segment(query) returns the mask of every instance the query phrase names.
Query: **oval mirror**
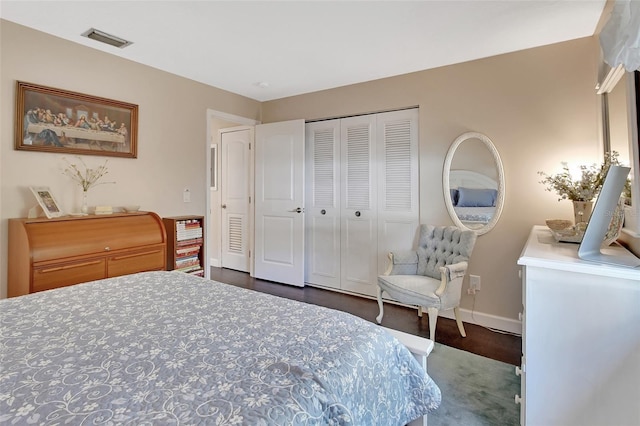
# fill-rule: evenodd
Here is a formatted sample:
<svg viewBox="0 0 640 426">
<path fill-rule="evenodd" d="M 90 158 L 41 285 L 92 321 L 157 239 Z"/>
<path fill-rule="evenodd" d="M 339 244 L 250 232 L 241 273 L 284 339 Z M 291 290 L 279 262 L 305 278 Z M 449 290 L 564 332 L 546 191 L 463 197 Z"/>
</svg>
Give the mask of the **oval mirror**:
<svg viewBox="0 0 640 426">
<path fill-rule="evenodd" d="M 450 147 L 444 162 L 443 177 L 443 191 L 446 207 L 454 223 L 459 227 L 472 230 L 481 235 L 491 231 L 499 219 L 504 203 L 505 186 L 503 166 L 499 155 L 492 141 L 485 135 L 475 132 L 467 132 L 458 137 Z"/>
</svg>

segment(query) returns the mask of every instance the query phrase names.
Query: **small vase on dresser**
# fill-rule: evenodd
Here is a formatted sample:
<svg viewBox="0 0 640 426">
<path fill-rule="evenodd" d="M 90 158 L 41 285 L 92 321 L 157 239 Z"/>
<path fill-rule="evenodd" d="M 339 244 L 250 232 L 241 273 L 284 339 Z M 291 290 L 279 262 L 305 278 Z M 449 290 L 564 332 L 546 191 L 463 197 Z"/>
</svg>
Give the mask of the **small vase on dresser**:
<svg viewBox="0 0 640 426">
<path fill-rule="evenodd" d="M 590 219 L 593 207 L 593 201 L 573 201 L 574 217 L 574 224 L 584 223 L 582 222 L 587 223 Z"/>
<path fill-rule="evenodd" d="M 86 214 L 88 214 L 88 190 L 83 190 L 82 196 L 82 200 L 81 213 Z"/>
</svg>

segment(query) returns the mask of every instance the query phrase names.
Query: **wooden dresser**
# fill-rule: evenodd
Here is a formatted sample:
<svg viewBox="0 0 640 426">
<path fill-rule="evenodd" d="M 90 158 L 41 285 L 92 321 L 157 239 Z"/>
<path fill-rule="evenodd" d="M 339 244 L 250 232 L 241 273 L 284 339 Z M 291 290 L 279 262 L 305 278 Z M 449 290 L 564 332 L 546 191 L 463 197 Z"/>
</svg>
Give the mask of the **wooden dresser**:
<svg viewBox="0 0 640 426">
<path fill-rule="evenodd" d="M 8 297 L 12 297 L 104 278 L 152 270 L 164 270 L 166 262 L 166 234 L 162 219 L 153 212 L 136 212 L 138 213 L 116 214 L 99 216 L 95 215 L 80 217 L 66 217 L 54 219 L 9 219 L 8 274 Z"/>
</svg>

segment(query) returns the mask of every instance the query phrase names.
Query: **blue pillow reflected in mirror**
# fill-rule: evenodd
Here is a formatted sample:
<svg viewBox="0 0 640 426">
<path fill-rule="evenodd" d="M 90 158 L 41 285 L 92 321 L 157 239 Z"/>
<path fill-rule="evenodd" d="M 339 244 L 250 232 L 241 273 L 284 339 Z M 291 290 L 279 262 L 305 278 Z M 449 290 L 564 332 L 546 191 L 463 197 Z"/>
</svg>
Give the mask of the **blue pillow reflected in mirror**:
<svg viewBox="0 0 640 426">
<path fill-rule="evenodd" d="M 466 188 L 462 187 L 457 189 L 458 195 L 458 200 L 454 205 L 458 207 L 494 207 L 497 199 L 497 189 L 486 189 Z"/>
</svg>

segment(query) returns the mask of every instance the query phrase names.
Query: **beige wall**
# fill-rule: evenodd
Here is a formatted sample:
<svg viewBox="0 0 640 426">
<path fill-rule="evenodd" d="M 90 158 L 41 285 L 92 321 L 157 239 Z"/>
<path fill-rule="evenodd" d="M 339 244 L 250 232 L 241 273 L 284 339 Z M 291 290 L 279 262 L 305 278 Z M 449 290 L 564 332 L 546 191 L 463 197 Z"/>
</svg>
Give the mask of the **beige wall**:
<svg viewBox="0 0 640 426">
<path fill-rule="evenodd" d="M 108 158 L 109 180 L 115 180 L 117 184 L 97 186 L 89 192 L 89 205 L 102 204 L 117 206 L 139 204 L 143 210 L 155 211 L 162 216 L 189 214 L 204 215 L 206 194 L 209 189 L 206 179 L 207 127 L 207 108 L 257 120 L 260 116 L 260 103 L 249 99 L 54 37 L 0 19 L 0 139 L 2 143 L 0 150 L 0 221 L 1 260 L 0 265 L 0 297 L 6 297 L 7 218 L 26 216 L 27 210 L 36 203 L 28 187 L 36 184 L 49 186 L 63 208 L 68 212 L 77 210 L 80 204 L 80 188 L 60 172 L 63 154 L 15 151 L 13 139 L 15 81 L 19 80 L 137 104 L 139 108 L 138 159 L 92 156 L 84 157 L 89 166 L 98 165 Z M 182 190 L 187 187 L 191 190 L 191 203 L 182 203 Z"/>
<path fill-rule="evenodd" d="M 516 262 L 532 226 L 543 223 L 548 218 L 572 218 L 572 208 L 568 202 L 558 202 L 555 195 L 544 190 L 536 171 L 554 172 L 559 170 L 561 161 L 590 164 L 601 160 L 598 101 L 594 88 L 597 79 L 598 45 L 595 37 L 577 40 L 456 65 L 264 103 L 262 112 L 265 123 L 297 118 L 312 119 L 341 116 L 418 105 L 420 109 L 420 190 L 421 222 L 436 224 L 451 224 L 443 199 L 441 178 L 444 159 L 449 146 L 459 135 L 467 131 L 479 131 L 492 139 L 503 160 L 506 178 L 506 199 L 501 219 L 493 230 L 479 238 L 470 265 L 470 273 L 482 276 L 482 290 L 477 294 L 475 304 L 470 296 L 464 294 L 462 307 L 486 314 L 515 319 L 521 309 L 521 286 Z"/>
<path fill-rule="evenodd" d="M 116 184 L 99 186 L 90 192 L 90 203 L 120 205 L 135 203 L 161 215 L 204 214 L 206 193 L 207 109 L 267 122 L 298 118 L 311 119 L 340 116 L 412 106 L 420 106 L 420 139 L 421 221 L 432 223 L 451 223 L 443 203 L 441 181 L 443 161 L 449 145 L 464 131 L 478 131 L 490 136 L 503 159 L 507 183 L 505 207 L 497 227 L 479 239 L 469 272 L 482 276 L 482 289 L 475 302 L 465 294 L 462 307 L 495 316 L 517 318 L 521 295 L 516 261 L 532 224 L 543 224 L 546 218 L 571 218 L 571 205 L 560 202 L 539 183 L 538 169 L 551 173 L 559 169 L 561 161 L 588 163 L 599 161 L 600 149 L 598 103 L 594 89 L 598 57 L 597 40 L 588 38 L 392 78 L 264 103 L 258 102 L 56 38 L 4 21 L 0 21 L 0 141 L 0 238 L 2 254 L 0 265 L 0 297 L 6 296 L 7 218 L 24 216 L 34 201 L 28 189 L 29 185 L 48 185 L 68 212 L 79 206 L 79 189 L 59 171 L 62 155 L 13 150 L 14 96 L 16 79 L 134 103 L 140 106 L 138 159 L 109 158 L 109 171 Z M 182 203 L 182 190 L 187 186 L 192 192 L 192 203 Z M 89 157 L 87 163 L 96 164 L 106 157 Z"/>
</svg>

